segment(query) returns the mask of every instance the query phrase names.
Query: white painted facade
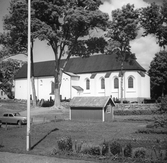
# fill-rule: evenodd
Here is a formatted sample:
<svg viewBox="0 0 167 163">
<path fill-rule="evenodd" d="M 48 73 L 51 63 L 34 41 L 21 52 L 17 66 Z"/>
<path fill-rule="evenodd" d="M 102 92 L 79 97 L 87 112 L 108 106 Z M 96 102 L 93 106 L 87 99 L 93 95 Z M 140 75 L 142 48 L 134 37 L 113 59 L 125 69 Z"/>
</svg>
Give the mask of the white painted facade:
<svg viewBox="0 0 167 163">
<path fill-rule="evenodd" d="M 110 94 L 113 98 L 117 98 L 120 99 L 121 95 L 121 78 L 119 77 L 119 73 L 120 72 L 116 71 L 115 72 L 111 72 L 111 73 L 107 78 L 106 76 L 106 72 L 98 73 L 92 78 L 92 74 L 91 73 L 83 74 L 78 74 L 72 75 L 69 73 L 63 73 L 62 78 L 62 82 L 60 92 L 62 100 L 63 99 L 70 99 L 76 96 L 110 96 Z M 145 98 L 150 98 L 150 78 L 146 73 L 144 77 L 140 75 L 137 71 L 127 71 L 124 73 L 123 80 L 123 96 L 124 100 L 133 101 L 140 101 Z M 52 77 L 41 77 L 39 78 L 35 78 L 35 83 L 37 99 L 41 100 L 42 99 L 48 100 L 51 96 L 54 100 L 54 96 L 52 90 L 52 82 L 54 82 L 54 78 Z M 25 79 L 16 79 L 15 82 L 15 98 L 18 99 L 27 99 L 27 80 Z M 115 88 L 114 83 L 115 78 L 117 78 L 119 82 L 118 87 L 119 88 Z M 130 89 L 129 86 L 129 78 L 133 79 L 133 83 Z M 87 88 L 88 84 L 85 83 L 89 80 L 89 89 Z M 101 88 L 102 80 L 104 81 L 103 88 Z M 83 90 L 78 90 L 74 88 L 79 87 Z"/>
</svg>

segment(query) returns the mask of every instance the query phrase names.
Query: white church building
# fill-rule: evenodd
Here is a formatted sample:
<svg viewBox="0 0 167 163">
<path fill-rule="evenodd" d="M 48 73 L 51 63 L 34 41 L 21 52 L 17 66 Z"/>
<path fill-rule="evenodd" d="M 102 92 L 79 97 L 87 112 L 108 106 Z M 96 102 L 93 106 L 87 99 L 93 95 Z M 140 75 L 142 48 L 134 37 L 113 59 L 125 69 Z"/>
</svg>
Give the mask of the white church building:
<svg viewBox="0 0 167 163">
<path fill-rule="evenodd" d="M 60 90 L 61 99 L 70 99 L 76 96 L 111 96 L 114 98 L 121 99 L 121 83 L 120 70 L 121 66 L 114 55 L 95 55 L 87 58 L 71 58 L 68 62 L 63 72 L 62 78 L 62 82 Z M 145 69 L 136 61 L 131 62 L 133 63 L 124 62 L 123 75 L 123 99 L 129 101 L 141 101 L 146 98 L 150 98 L 150 78 L 147 74 Z M 35 79 L 36 95 L 39 100 L 43 99 L 47 100 L 51 98 L 54 99 L 53 91 L 54 79 L 54 61 L 47 61 L 41 62 L 34 63 L 35 73 Z M 25 64 L 18 72 L 15 77 L 15 99 L 27 99 L 27 64 Z M 64 60 L 62 60 L 63 65 Z"/>
</svg>

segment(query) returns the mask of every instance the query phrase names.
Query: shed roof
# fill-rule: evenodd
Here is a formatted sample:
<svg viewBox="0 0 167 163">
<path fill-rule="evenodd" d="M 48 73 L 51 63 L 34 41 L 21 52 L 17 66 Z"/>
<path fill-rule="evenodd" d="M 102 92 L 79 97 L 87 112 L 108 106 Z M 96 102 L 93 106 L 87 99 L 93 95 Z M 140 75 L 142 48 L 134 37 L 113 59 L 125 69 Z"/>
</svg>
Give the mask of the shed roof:
<svg viewBox="0 0 167 163">
<path fill-rule="evenodd" d="M 114 71 L 120 71 L 121 67 L 117 60 L 115 55 L 114 54 L 108 55 L 102 54 L 104 55 L 94 55 L 87 58 L 83 58 L 79 57 L 75 58 L 71 58 L 67 63 L 65 67 L 64 71 L 69 72 L 76 74 L 91 73 L 103 72 Z M 47 61 L 43 62 L 40 62 L 34 63 L 34 75 L 35 77 L 54 76 L 55 71 L 54 73 L 55 62 L 53 61 Z M 145 72 L 146 71 L 137 61 L 133 61 L 130 65 L 128 62 L 124 62 L 124 70 L 132 70 L 141 71 Z M 27 76 L 27 64 L 25 64 L 18 72 L 15 76 L 15 79 L 24 78 L 28 77 Z M 62 66 L 65 61 L 66 60 L 61 60 L 60 66 L 62 67 Z"/>
<path fill-rule="evenodd" d="M 99 97 L 95 96 L 97 97 L 91 96 L 85 96 L 81 97 L 82 96 L 78 97 L 74 97 L 70 102 L 70 107 L 94 107 L 98 108 L 96 107 L 100 108 L 98 107 L 102 108 L 105 107 L 110 100 L 111 100 L 112 103 L 115 107 L 115 105 L 110 96 L 97 96 Z"/>
</svg>

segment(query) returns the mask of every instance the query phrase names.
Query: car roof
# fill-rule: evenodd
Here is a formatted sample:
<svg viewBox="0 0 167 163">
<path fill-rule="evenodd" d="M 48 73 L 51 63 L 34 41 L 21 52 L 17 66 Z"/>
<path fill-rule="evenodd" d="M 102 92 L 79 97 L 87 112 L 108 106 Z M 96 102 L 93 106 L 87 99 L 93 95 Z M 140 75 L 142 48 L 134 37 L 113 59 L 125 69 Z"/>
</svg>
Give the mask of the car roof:
<svg viewBox="0 0 167 163">
<path fill-rule="evenodd" d="M 4 112 L 3 115 L 6 114 L 11 114 L 20 113 L 18 112 Z"/>
</svg>

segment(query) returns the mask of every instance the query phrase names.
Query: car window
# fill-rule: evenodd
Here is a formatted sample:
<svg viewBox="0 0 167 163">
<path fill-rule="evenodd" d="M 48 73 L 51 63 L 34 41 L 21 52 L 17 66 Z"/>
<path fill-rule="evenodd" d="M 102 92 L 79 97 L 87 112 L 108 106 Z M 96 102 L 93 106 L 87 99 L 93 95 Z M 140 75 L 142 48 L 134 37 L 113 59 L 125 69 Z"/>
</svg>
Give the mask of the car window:
<svg viewBox="0 0 167 163">
<path fill-rule="evenodd" d="M 7 114 L 2 115 L 5 117 L 6 117 L 9 115 Z"/>
<path fill-rule="evenodd" d="M 13 117 L 13 115 L 11 114 L 9 114 L 9 117 Z"/>
</svg>

